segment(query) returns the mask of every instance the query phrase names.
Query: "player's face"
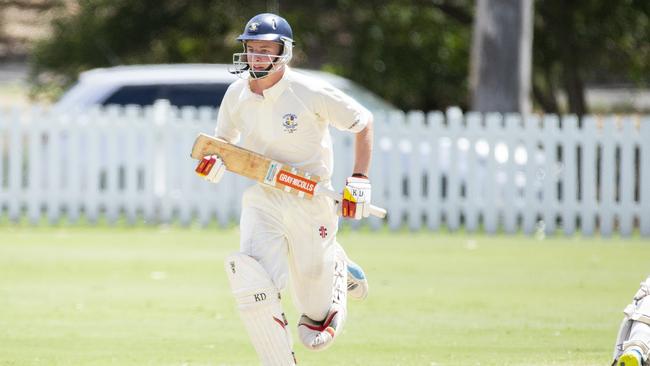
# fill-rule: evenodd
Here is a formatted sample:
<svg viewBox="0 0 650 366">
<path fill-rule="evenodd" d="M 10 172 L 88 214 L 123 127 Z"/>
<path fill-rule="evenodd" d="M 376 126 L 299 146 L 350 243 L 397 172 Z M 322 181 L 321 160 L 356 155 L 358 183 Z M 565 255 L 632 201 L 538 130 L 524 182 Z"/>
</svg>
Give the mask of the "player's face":
<svg viewBox="0 0 650 366">
<path fill-rule="evenodd" d="M 249 54 L 247 58 L 250 66 L 252 70 L 261 71 L 267 69 L 279 54 L 280 53 L 281 45 L 271 41 L 248 41 L 246 44 L 246 52 Z"/>
</svg>

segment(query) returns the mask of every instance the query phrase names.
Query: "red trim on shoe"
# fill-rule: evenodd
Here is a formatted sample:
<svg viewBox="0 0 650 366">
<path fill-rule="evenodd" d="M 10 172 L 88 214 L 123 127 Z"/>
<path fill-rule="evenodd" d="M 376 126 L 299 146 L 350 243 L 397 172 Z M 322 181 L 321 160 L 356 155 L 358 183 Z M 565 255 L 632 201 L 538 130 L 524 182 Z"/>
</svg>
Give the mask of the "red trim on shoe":
<svg viewBox="0 0 650 366">
<path fill-rule="evenodd" d="M 319 331 L 319 332 L 326 331 L 332 335 L 333 338 L 334 334 L 334 330 L 333 328 L 329 326 L 334 317 L 338 312 L 339 311 L 335 311 L 329 315 L 326 319 L 321 326 L 315 326 L 304 323 L 299 324 L 305 326 L 310 329 L 312 330 Z"/>
<path fill-rule="evenodd" d="M 327 327 L 324 331 L 330 334 L 333 339 L 335 335 L 335 329 L 331 327 Z"/>
<path fill-rule="evenodd" d="M 285 328 L 285 323 L 282 321 L 275 317 L 273 317 L 274 320 L 284 328 Z"/>
</svg>

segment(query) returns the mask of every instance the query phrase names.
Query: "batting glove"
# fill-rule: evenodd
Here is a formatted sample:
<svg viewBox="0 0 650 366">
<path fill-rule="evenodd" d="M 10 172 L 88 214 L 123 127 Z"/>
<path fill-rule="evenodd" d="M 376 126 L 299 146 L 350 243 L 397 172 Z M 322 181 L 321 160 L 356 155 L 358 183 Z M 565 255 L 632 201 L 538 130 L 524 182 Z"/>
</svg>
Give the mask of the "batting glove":
<svg viewBox="0 0 650 366">
<path fill-rule="evenodd" d="M 203 158 L 199 163 L 195 170 L 197 174 L 206 180 L 212 183 L 218 183 L 222 178 L 226 169 L 226 168 L 222 159 L 216 155 L 210 155 Z"/>
<path fill-rule="evenodd" d="M 345 187 L 343 191 L 343 200 L 341 204 L 341 213 L 343 217 L 352 218 L 357 220 L 370 216 L 371 186 L 370 182 L 367 177 L 355 176 L 347 178 Z"/>
</svg>

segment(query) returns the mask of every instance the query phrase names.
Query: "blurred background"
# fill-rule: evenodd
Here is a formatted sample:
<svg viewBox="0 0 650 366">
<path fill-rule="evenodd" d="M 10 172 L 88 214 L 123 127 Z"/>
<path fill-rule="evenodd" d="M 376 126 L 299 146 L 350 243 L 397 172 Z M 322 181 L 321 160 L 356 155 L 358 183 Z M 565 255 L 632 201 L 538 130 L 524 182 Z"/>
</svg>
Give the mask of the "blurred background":
<svg viewBox="0 0 650 366">
<path fill-rule="evenodd" d="M 443 110 L 452 105 L 474 110 L 472 94 L 480 77 L 472 85 L 470 68 L 474 65 L 481 73 L 512 72 L 525 68 L 524 94 L 529 97 L 532 110 L 549 113 L 642 112 L 650 109 L 648 86 L 650 55 L 648 17 L 650 5 L 644 0 L 609 1 L 597 0 L 563 1 L 559 0 L 517 1 L 486 1 L 478 9 L 474 0 L 453 0 L 356 2 L 352 1 L 247 1 L 245 5 L 238 1 L 127 1 L 3 0 L 0 4 L 0 66 L 3 101 L 53 101 L 78 78 L 80 72 L 93 68 L 135 64 L 168 63 L 230 63 L 232 54 L 241 47 L 235 40 L 245 22 L 254 14 L 266 11 L 281 13 L 292 24 L 297 44 L 294 66 L 325 70 L 353 80 L 402 110 Z M 506 49 L 522 50 L 511 57 L 494 58 Z M 484 36 L 492 42 L 480 42 Z"/>
<path fill-rule="evenodd" d="M 647 113 L 649 109 L 650 3 L 640 0 L 612 1 L 500 0 L 463 1 L 455 0 L 358 2 L 348 1 L 191 1 L 105 1 L 5 0 L 0 5 L 0 91 L 6 114 L 2 145 L 0 206 L 14 221 L 26 213 L 34 223 L 44 214 L 52 219 L 108 216 L 112 222 L 126 212 L 131 223 L 144 214 L 146 221 L 192 221 L 197 215 L 204 225 L 216 217 L 222 225 L 237 219 L 240 202 L 226 191 L 209 195 L 228 205 L 200 206 L 207 188 L 189 177 L 171 173 L 190 169 L 193 163 L 184 154 L 197 132 L 213 132 L 216 112 L 227 86 L 236 79 L 227 69 L 233 54 L 242 47 L 235 39 L 250 16 L 265 11 L 280 13 L 292 24 L 297 44 L 293 64 L 349 93 L 374 112 L 378 124 L 372 176 L 376 184 L 375 202 L 389 206 L 389 225 L 394 230 L 407 223 L 412 229 L 467 226 L 472 232 L 482 225 L 490 232 L 523 230 L 530 235 L 540 226 L 548 234 L 556 230 L 631 234 L 635 228 L 650 236 L 650 185 Z M 333 131 L 337 157 L 352 152 L 352 137 Z M 347 160 L 336 158 L 334 182 L 341 182 L 352 168 Z M 47 167 L 40 169 L 31 157 L 46 154 L 51 157 Z M 230 184 L 238 193 L 248 185 L 235 177 Z M 151 152 L 154 164 L 145 163 Z M 372 220 L 375 230 L 383 224 Z"/>
<path fill-rule="evenodd" d="M 220 264 L 237 246 L 241 193 L 252 183 L 229 173 L 216 187 L 196 177 L 189 152 L 197 132 L 213 133 L 223 92 L 235 78 L 226 68 L 241 47 L 235 40 L 249 18 L 261 12 L 277 12 L 291 23 L 296 42 L 292 66 L 325 80 L 356 98 L 374 113 L 376 131 L 371 176 L 374 203 L 389 210 L 386 220 L 342 221 L 338 239 L 370 278 L 370 297 L 363 303 L 351 302 L 345 331 L 332 352 L 312 353 L 297 345 L 297 358 L 306 365 L 609 365 L 622 310 L 648 274 L 650 219 L 650 2 L 646 0 L 456 0 L 316 1 L 48 0 L 0 0 L 0 365 L 256 365 L 256 358 L 240 323 Z M 340 187 L 352 169 L 353 140 L 350 135 L 331 130 L 335 147 L 334 185 Z M 284 297 L 290 324 L 300 318 Z"/>
</svg>

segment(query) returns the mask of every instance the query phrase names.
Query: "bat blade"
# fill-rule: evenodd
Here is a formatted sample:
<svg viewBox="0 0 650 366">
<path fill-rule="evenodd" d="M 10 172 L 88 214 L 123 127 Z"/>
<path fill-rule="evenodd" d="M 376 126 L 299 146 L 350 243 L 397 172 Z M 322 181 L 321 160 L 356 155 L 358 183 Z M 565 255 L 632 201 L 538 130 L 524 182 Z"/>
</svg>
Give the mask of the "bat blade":
<svg viewBox="0 0 650 366">
<path fill-rule="evenodd" d="M 342 200 L 341 194 L 328 189 L 319 184 L 321 178 L 311 174 L 273 160 L 253 151 L 240 147 L 218 138 L 201 133 L 197 137 L 192 148 L 191 157 L 199 160 L 210 155 L 217 155 L 222 159 L 227 170 L 234 173 L 298 196 L 311 199 L 315 194 L 325 195 L 339 202 Z M 386 209 L 371 205 L 370 210 L 372 215 L 382 218 L 386 216 Z"/>
<path fill-rule="evenodd" d="M 223 160 L 227 170 L 265 184 L 302 197 L 311 198 L 314 194 L 320 178 L 273 160 L 255 152 L 229 143 L 224 140 L 203 133 L 198 135 L 192 148 L 191 157 L 198 160 L 209 155 L 218 155 Z"/>
</svg>

